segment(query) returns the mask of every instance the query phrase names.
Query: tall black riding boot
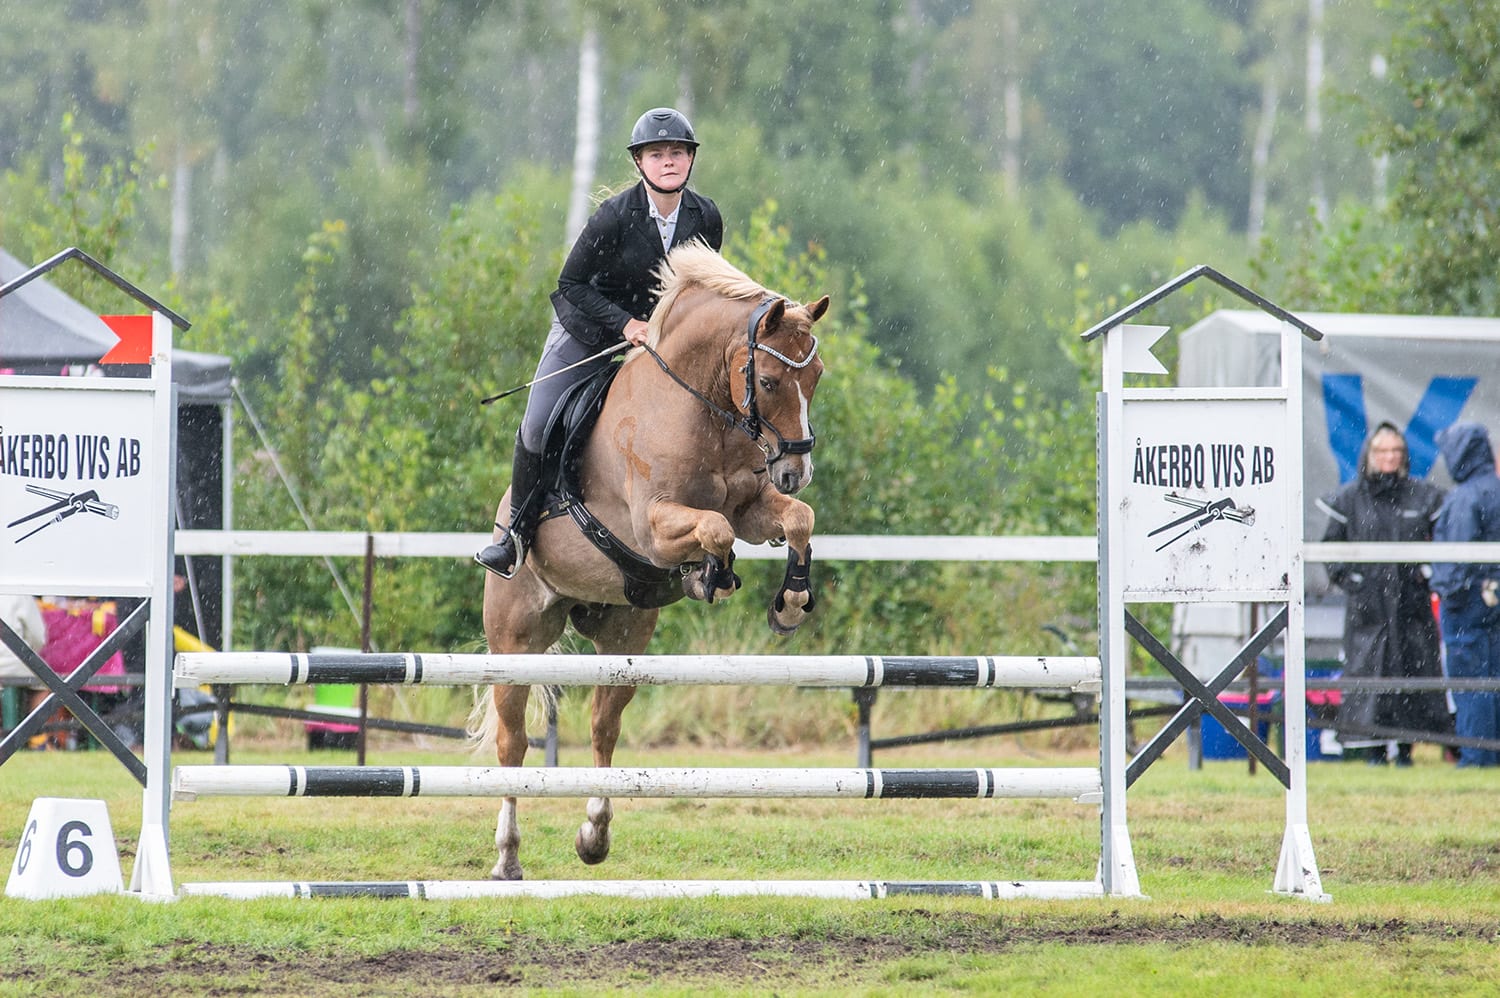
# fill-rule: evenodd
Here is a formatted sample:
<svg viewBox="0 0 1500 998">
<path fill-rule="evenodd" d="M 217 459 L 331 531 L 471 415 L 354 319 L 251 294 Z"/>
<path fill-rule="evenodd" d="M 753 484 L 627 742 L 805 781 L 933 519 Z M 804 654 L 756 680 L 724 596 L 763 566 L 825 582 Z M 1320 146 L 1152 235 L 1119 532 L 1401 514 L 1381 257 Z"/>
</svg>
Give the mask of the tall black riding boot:
<svg viewBox="0 0 1500 998">
<path fill-rule="evenodd" d="M 475 555 L 475 561 L 488 570 L 508 580 L 524 560 L 534 532 L 542 494 L 541 479 L 543 468 L 542 457 L 524 447 L 518 434 L 515 446 L 511 487 L 511 513 L 509 525 L 495 524 L 505 531 L 500 540 L 485 547 Z"/>
</svg>

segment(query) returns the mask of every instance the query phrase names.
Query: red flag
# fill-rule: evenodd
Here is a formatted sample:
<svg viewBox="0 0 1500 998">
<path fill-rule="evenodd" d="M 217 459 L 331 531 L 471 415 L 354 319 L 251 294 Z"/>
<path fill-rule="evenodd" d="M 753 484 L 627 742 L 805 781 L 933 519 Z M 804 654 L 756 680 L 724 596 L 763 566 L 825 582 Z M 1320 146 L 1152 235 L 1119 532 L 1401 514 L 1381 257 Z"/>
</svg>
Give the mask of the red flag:
<svg viewBox="0 0 1500 998">
<path fill-rule="evenodd" d="M 152 317 L 148 315 L 127 315 L 123 316 L 100 316 L 101 320 L 119 337 L 119 341 L 99 361 L 100 365 L 115 364 L 145 364 L 150 362 L 153 339 L 152 334 Z"/>
</svg>

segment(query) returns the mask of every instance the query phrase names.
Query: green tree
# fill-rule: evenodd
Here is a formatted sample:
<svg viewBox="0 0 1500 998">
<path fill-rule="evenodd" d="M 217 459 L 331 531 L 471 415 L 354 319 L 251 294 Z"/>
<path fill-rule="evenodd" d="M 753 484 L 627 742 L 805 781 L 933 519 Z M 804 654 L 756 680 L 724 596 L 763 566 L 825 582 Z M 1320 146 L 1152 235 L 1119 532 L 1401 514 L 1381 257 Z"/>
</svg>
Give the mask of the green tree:
<svg viewBox="0 0 1500 998">
<path fill-rule="evenodd" d="M 1066 5 L 1038 5 L 1032 18 L 1046 49 L 1032 83 L 1046 112 L 1041 126 L 1060 141 L 1061 172 L 1086 206 L 1098 209 L 1108 230 L 1138 219 L 1149 219 L 1165 229 L 1172 229 L 1191 192 L 1198 189 L 1231 217 L 1242 218 L 1249 185 L 1242 124 L 1257 98 L 1242 69 L 1243 32 L 1235 21 L 1209 5 L 1185 0 L 1164 3 L 1128 0 L 1094 8 L 1108 30 L 1078 30 L 1078 8 Z"/>
<path fill-rule="evenodd" d="M 370 381 L 345 379 L 322 363 L 321 350 L 339 317 L 325 313 L 316 295 L 325 272 L 343 266 L 352 252 L 344 227 L 331 223 L 309 241 L 286 343 L 276 355 L 275 390 L 263 403 L 275 415 L 273 446 L 319 529 L 374 531 L 474 531 L 486 528 L 505 485 L 515 420 L 477 404 L 497 387 L 525 381 L 546 328 L 549 292 L 561 258 L 556 246 L 537 246 L 536 233 L 557 230 L 534 200 L 515 195 L 452 211 L 430 271 L 399 320 L 402 349 L 382 360 L 390 373 Z M 473 647 L 479 636 L 479 583 L 472 565 L 422 560 L 383 567 L 378 580 L 380 614 L 371 640 L 379 647 Z M 242 571 L 241 595 L 254 639 L 275 647 L 357 643 L 356 623 L 339 593 L 329 588 L 325 565 L 285 559 L 252 559 Z M 285 486 L 255 440 L 246 440 L 240 452 L 254 455 L 239 481 L 241 527 L 299 530 L 303 525 Z"/>
<path fill-rule="evenodd" d="M 19 168 L 0 173 L 0 235 L 10 253 L 24 262 L 35 265 L 69 247 L 77 247 L 116 271 L 138 278 L 126 255 L 128 237 L 137 222 L 137 211 L 143 192 L 154 186 L 140 155 L 125 161 L 92 162 L 87 153 L 87 140 L 71 114 L 65 114 L 60 125 L 65 140 L 61 153 L 62 176 L 58 192 L 49 191 L 42 163 L 35 156 Z M 119 292 L 84 267 L 68 267 L 53 272 L 48 279 L 69 294 L 106 312 L 119 301 Z"/>
<path fill-rule="evenodd" d="M 1376 147 L 1396 157 L 1391 209 L 1410 236 L 1401 263 L 1414 307 L 1440 314 L 1493 314 L 1500 305 L 1500 287 L 1493 264 L 1500 252 L 1500 181 L 1493 167 L 1500 156 L 1500 78 L 1493 55 L 1500 43 L 1500 1 L 1476 0 L 1464 3 L 1442 2 L 1406 5 L 1408 20 L 1394 47 L 1391 78 L 1407 101 L 1402 114 L 1378 127 L 1373 137 Z"/>
<path fill-rule="evenodd" d="M 1349 202 L 1336 206 L 1326 223 L 1309 215 L 1281 226 L 1261 243 L 1255 265 L 1268 290 L 1293 307 L 1348 311 L 1489 314 L 1500 306 L 1500 289 L 1489 256 L 1498 248 L 1494 232 L 1496 187 L 1490 166 L 1496 153 L 1494 98 L 1497 86 L 1485 48 L 1500 35 L 1500 3 L 1476 4 L 1391 4 L 1383 15 L 1404 17 L 1404 27 L 1392 43 L 1388 85 L 1357 95 L 1345 93 L 1340 100 L 1357 108 L 1354 118 L 1364 122 L 1364 140 L 1375 158 L 1390 157 L 1391 195 L 1385 202 Z"/>
</svg>

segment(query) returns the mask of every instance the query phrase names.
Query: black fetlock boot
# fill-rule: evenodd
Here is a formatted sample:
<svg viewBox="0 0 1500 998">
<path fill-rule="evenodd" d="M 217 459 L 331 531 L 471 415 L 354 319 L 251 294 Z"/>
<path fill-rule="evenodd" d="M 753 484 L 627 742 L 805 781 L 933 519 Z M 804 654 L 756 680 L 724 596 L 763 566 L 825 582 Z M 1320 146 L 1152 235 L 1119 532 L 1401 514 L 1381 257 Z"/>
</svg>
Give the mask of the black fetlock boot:
<svg viewBox="0 0 1500 998">
<path fill-rule="evenodd" d="M 543 491 L 540 480 L 543 472 L 542 456 L 525 448 L 518 434 L 515 446 L 511 487 L 511 513 L 509 525 L 495 524 L 505 531 L 500 540 L 485 547 L 474 556 L 475 562 L 502 578 L 509 579 L 523 562 L 535 529 L 538 508 Z"/>
</svg>

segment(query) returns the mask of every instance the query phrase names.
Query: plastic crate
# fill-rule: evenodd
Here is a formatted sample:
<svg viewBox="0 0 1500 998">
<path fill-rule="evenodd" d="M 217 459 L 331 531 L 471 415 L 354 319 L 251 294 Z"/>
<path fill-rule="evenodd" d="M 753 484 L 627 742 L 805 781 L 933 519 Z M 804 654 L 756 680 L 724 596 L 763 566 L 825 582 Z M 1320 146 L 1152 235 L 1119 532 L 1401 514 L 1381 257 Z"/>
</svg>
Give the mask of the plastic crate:
<svg viewBox="0 0 1500 998">
<path fill-rule="evenodd" d="M 1246 759 L 1248 754 L 1246 748 L 1226 730 L 1217 718 L 1205 713 L 1201 719 L 1202 751 L 1203 758 L 1217 760 Z M 1275 709 L 1281 697 L 1277 691 L 1267 691 L 1257 695 L 1257 709 L 1261 714 L 1257 721 L 1256 733 L 1263 742 L 1269 736 L 1269 720 L 1263 716 Z M 1248 727 L 1248 693 L 1224 693 L 1219 695 L 1219 700 L 1238 715 L 1241 723 Z"/>
<path fill-rule="evenodd" d="M 359 729 L 357 723 L 341 723 L 329 721 L 304 721 L 309 749 L 332 748 L 348 749 L 355 746 Z M 313 710 L 358 719 L 359 711 L 355 703 L 359 686 L 350 684 L 324 684 L 313 687 L 314 699 Z"/>
</svg>

